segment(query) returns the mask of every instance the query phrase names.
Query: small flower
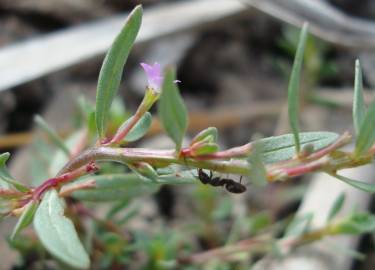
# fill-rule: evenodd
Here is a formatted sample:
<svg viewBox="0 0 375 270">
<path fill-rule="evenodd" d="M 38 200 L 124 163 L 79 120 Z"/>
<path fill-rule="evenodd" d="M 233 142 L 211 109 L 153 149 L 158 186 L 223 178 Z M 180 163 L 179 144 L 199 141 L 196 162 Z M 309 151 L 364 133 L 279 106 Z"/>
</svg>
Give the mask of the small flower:
<svg viewBox="0 0 375 270">
<path fill-rule="evenodd" d="M 160 64 L 155 62 L 153 65 L 145 64 L 147 63 L 142 63 L 140 64 L 144 70 L 146 74 L 148 81 L 148 87 L 152 88 L 157 91 L 161 89 L 164 77 L 163 78 Z"/>
<path fill-rule="evenodd" d="M 146 74 L 148 82 L 148 87 L 149 87 L 157 91 L 160 91 L 164 78 L 162 74 L 161 65 L 155 62 L 152 66 L 146 63 L 140 63 L 141 66 L 144 70 Z M 175 80 L 174 83 L 179 83 L 182 81 L 178 80 Z"/>
</svg>

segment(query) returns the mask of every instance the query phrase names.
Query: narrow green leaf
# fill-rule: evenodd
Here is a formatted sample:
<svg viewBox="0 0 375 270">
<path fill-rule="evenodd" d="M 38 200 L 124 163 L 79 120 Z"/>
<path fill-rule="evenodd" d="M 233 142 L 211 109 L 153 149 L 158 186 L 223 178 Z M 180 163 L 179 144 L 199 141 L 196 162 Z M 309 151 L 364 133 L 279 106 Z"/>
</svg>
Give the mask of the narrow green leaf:
<svg viewBox="0 0 375 270">
<path fill-rule="evenodd" d="M 375 184 L 368 183 L 355 180 L 339 175 L 335 174 L 336 175 L 331 175 L 338 179 L 354 187 L 363 191 L 371 193 L 375 193 Z"/>
<path fill-rule="evenodd" d="M 86 177 L 73 183 L 78 183 L 83 182 L 94 179 L 96 183 L 96 188 L 84 190 L 80 190 L 73 193 L 73 197 L 80 200 L 89 201 L 114 201 L 119 200 L 132 199 L 144 195 L 150 194 L 155 192 L 159 189 L 160 185 L 150 181 L 135 174 L 112 174 L 108 175 L 104 175 L 92 176 Z"/>
<path fill-rule="evenodd" d="M 341 209 L 344 203 L 345 199 L 345 194 L 343 191 L 335 200 L 331 208 L 327 217 L 327 221 L 331 221 L 334 217 L 335 218 L 338 213 Z"/>
<path fill-rule="evenodd" d="M 13 240 L 19 232 L 28 226 L 33 220 L 34 214 L 38 207 L 38 203 L 34 201 L 30 201 L 26 206 L 17 223 L 13 230 L 12 234 L 11 235 L 11 240 Z"/>
<path fill-rule="evenodd" d="M 303 234 L 309 230 L 313 215 L 312 213 L 308 213 L 303 215 L 295 217 L 292 221 L 288 226 L 284 235 L 284 237 L 291 236 L 297 237 Z"/>
<path fill-rule="evenodd" d="M 291 128 L 293 132 L 294 139 L 296 148 L 296 153 L 298 154 L 300 150 L 299 125 L 298 121 L 299 113 L 299 92 L 301 72 L 303 59 L 307 36 L 307 32 L 308 24 L 305 22 L 301 31 L 298 45 L 289 82 L 288 89 L 288 108 L 289 120 Z"/>
<path fill-rule="evenodd" d="M 369 213 L 354 213 L 354 214 L 343 220 L 334 225 L 332 229 L 331 229 L 333 233 L 338 234 L 360 234 L 370 232 L 374 232 L 375 230 L 375 215 L 373 215 Z"/>
<path fill-rule="evenodd" d="M 371 104 L 369 108 L 361 125 L 359 133 L 357 137 L 356 145 L 355 148 L 355 152 L 356 156 L 359 156 L 367 152 L 375 142 L 375 127 L 374 123 L 375 115 L 375 99 Z"/>
<path fill-rule="evenodd" d="M 7 152 L 0 155 L 0 187 L 3 188 L 9 188 L 12 186 L 18 190 L 18 191 L 25 192 L 29 191 L 29 188 L 17 181 L 11 176 L 6 166 L 6 163 L 10 156 L 10 153 Z"/>
<path fill-rule="evenodd" d="M 355 77 L 354 88 L 353 109 L 353 122 L 355 131 L 357 135 L 359 134 L 361 126 L 365 117 L 366 113 L 366 107 L 364 102 L 363 91 L 363 84 L 362 73 L 360 63 L 358 59 L 357 59 L 355 63 Z"/>
<path fill-rule="evenodd" d="M 265 138 L 259 140 L 263 145 L 264 156 L 263 161 L 266 163 L 272 163 L 290 159 L 295 155 L 295 146 L 293 134 L 284 134 L 286 135 L 276 136 Z M 306 132 L 299 134 L 300 142 L 302 148 L 311 143 L 314 147 L 315 151 L 323 148 L 331 144 L 338 138 L 338 134 L 330 132 Z"/>
<path fill-rule="evenodd" d="M 146 112 L 141 118 L 134 126 L 129 132 L 124 139 L 124 141 L 128 142 L 132 142 L 138 140 L 144 136 L 148 131 L 151 125 L 152 121 L 152 115 L 148 112 Z M 133 117 L 130 117 L 124 124 L 126 127 L 126 123 L 131 121 Z"/>
<path fill-rule="evenodd" d="M 41 116 L 37 115 L 34 117 L 34 121 L 38 127 L 44 131 L 52 143 L 60 149 L 67 155 L 65 156 L 70 156 L 70 152 L 66 145 L 65 144 L 55 131 L 47 124 Z"/>
<path fill-rule="evenodd" d="M 250 167 L 250 173 L 249 177 L 250 179 L 255 185 L 260 186 L 265 186 L 267 183 L 267 174 L 263 161 L 263 154 L 264 148 L 262 143 L 260 140 L 253 143 L 252 150 L 248 158 L 248 160 Z"/>
<path fill-rule="evenodd" d="M 137 35 L 141 25 L 142 17 L 142 6 L 137 6 L 129 15 L 125 24 L 121 31 L 114 41 L 111 47 L 107 53 L 101 68 L 98 81 L 96 101 L 96 120 L 97 130 L 100 138 L 106 137 L 105 136 L 107 120 L 109 112 L 113 99 L 117 92 L 120 84 L 124 66 Z"/>
<path fill-rule="evenodd" d="M 183 138 L 187 129 L 188 121 L 187 111 L 184 103 L 181 97 L 177 86 L 175 82 L 175 72 L 171 69 L 167 69 L 165 73 L 164 82 L 163 81 L 162 91 L 158 108 L 158 112 L 161 123 L 166 132 L 176 144 L 176 151 L 179 151 L 181 147 Z"/>
<path fill-rule="evenodd" d="M 68 265 L 76 268 L 85 269 L 89 268 L 90 263 L 89 258 L 79 238 L 72 222 L 72 221 L 65 217 L 64 214 L 65 203 L 58 195 L 56 190 L 52 189 L 45 194 L 40 205 L 36 211 L 33 223 L 37 234 L 43 245 L 50 253 Z"/>
</svg>

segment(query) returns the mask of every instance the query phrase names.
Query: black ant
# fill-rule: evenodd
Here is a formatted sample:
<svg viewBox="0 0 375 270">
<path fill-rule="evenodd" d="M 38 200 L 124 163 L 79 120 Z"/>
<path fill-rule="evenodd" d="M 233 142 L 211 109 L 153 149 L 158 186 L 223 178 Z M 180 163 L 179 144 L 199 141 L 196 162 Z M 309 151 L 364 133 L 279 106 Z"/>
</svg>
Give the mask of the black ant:
<svg viewBox="0 0 375 270">
<path fill-rule="evenodd" d="M 219 186 L 223 186 L 227 189 L 226 190 L 232 193 L 242 193 L 246 191 L 247 189 L 244 185 L 231 179 L 226 178 L 214 177 L 213 176 L 212 171 L 210 171 L 210 175 L 209 175 L 202 170 L 204 169 L 198 169 L 198 177 L 200 181 L 204 184 L 210 184 L 210 185 L 215 187 Z"/>
</svg>

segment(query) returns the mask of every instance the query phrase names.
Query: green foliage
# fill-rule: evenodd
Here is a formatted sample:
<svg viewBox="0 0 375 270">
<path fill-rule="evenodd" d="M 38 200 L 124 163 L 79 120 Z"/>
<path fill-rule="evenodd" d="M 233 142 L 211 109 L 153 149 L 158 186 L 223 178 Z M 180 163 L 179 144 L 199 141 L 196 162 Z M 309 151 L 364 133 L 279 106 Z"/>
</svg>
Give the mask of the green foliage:
<svg viewBox="0 0 375 270">
<path fill-rule="evenodd" d="M 151 165 L 145 162 L 139 162 L 135 166 L 131 164 L 127 164 L 130 169 L 141 178 L 145 178 L 148 181 L 156 182 L 157 181 L 158 175 L 157 173 Z"/>
<path fill-rule="evenodd" d="M 18 191 L 25 192 L 30 191 L 27 187 L 15 180 L 14 179 L 10 174 L 7 168 L 5 163 L 6 163 L 10 156 L 10 153 L 7 152 L 0 155 L 0 188 L 9 188 L 12 186 L 18 190 Z"/>
<path fill-rule="evenodd" d="M 294 142 L 294 134 L 286 134 L 284 135 L 276 136 L 264 138 L 259 141 L 263 144 L 263 150 L 264 156 L 263 161 L 266 163 L 273 163 L 285 160 L 292 158 L 295 154 L 296 148 Z M 300 144 L 302 148 L 306 145 L 311 144 L 313 145 L 315 150 L 318 150 L 327 146 L 332 143 L 338 138 L 338 134 L 330 132 L 308 132 L 304 133 L 300 133 L 299 136 L 300 140 Z"/>
<path fill-rule="evenodd" d="M 210 141 L 208 142 L 217 142 L 218 134 L 217 128 L 215 127 L 208 127 L 197 134 L 193 139 L 191 143 L 191 145 L 198 142 L 202 141 L 209 137 L 213 139 L 208 140 Z"/>
<path fill-rule="evenodd" d="M 263 212 L 256 213 L 256 214 L 249 217 L 247 221 L 248 222 L 249 232 L 252 235 L 254 235 L 265 229 L 266 227 L 271 225 L 272 223 L 271 213 L 263 211 Z"/>
<path fill-rule="evenodd" d="M 134 126 L 129 132 L 124 139 L 124 141 L 128 142 L 132 142 L 138 140 L 144 136 L 150 128 L 152 120 L 152 115 L 148 112 L 146 112 L 141 118 Z M 124 124 L 124 126 L 131 121 L 133 117 L 130 117 Z"/>
<path fill-rule="evenodd" d="M 38 207 L 38 202 L 32 201 L 30 201 L 25 207 L 25 208 L 12 232 L 11 236 L 11 240 L 15 240 L 14 239 L 20 231 L 27 227 L 33 220 L 34 215 Z"/>
<path fill-rule="evenodd" d="M 332 229 L 333 233 L 338 234 L 360 234 L 370 232 L 374 232 L 375 230 L 375 216 L 369 213 L 360 213 L 358 212 L 353 214 L 347 218 L 335 224 Z"/>
<path fill-rule="evenodd" d="M 166 132 L 169 136 L 175 143 L 177 152 L 181 149 L 182 141 L 186 131 L 188 123 L 188 117 L 186 108 L 184 103 L 181 97 L 177 86 L 175 82 L 175 72 L 171 69 L 166 69 L 165 75 L 160 98 L 158 109 L 158 114 L 162 125 Z"/>
<path fill-rule="evenodd" d="M 286 229 L 284 236 L 285 237 L 291 236 L 296 237 L 301 235 L 309 230 L 310 226 L 310 224 L 313 218 L 313 214 L 312 213 L 308 213 L 300 216 L 296 216 L 288 226 Z"/>
<path fill-rule="evenodd" d="M 344 203 L 345 199 L 345 194 L 343 191 L 335 200 L 331 208 L 327 217 L 327 221 L 330 221 L 335 218 L 338 213 L 341 209 Z"/>
<path fill-rule="evenodd" d="M 363 91 L 363 84 L 362 73 L 360 63 L 358 59 L 357 59 L 355 63 L 355 77 L 354 88 L 353 109 L 353 118 L 354 128 L 357 135 L 358 135 L 366 114 L 366 107 L 364 102 Z"/>
<path fill-rule="evenodd" d="M 293 132 L 294 139 L 296 148 L 296 153 L 299 153 L 300 149 L 299 126 L 298 122 L 299 112 L 299 91 L 301 72 L 305 46 L 307 37 L 307 31 L 308 25 L 306 22 L 301 30 L 299 42 L 296 54 L 288 87 L 288 108 L 289 120 L 291 128 Z"/>
<path fill-rule="evenodd" d="M 375 193 L 375 184 L 363 182 L 351 179 L 340 175 L 335 174 L 331 176 L 333 176 L 338 179 L 346 183 L 347 184 L 352 186 L 363 191 L 371 193 Z"/>
<path fill-rule="evenodd" d="M 35 214 L 34 221 L 34 227 L 39 238 L 47 250 L 53 255 L 68 265 L 76 268 L 85 269 L 89 268 L 90 263 L 89 258 L 78 237 L 77 233 L 71 220 L 70 220 L 64 216 L 64 211 L 65 205 L 63 200 L 58 195 L 57 191 L 51 188 L 44 196 L 40 205 Z"/>
<path fill-rule="evenodd" d="M 118 36 L 116 38 L 106 55 L 99 76 L 97 89 L 96 106 L 96 115 L 95 115 L 98 134 L 100 138 L 104 138 L 105 136 L 108 115 L 113 99 L 117 92 L 119 87 L 125 63 L 138 33 L 142 19 L 142 6 L 137 6 L 129 15 L 125 24 Z"/>
<path fill-rule="evenodd" d="M 211 154 L 217 152 L 219 150 L 219 146 L 215 143 L 203 143 L 203 144 L 196 149 L 195 148 L 194 155 L 195 156 L 197 156 Z"/>
<path fill-rule="evenodd" d="M 97 201 L 95 202 L 105 201 L 128 200 L 133 199 L 142 195 L 154 193 L 158 190 L 160 185 L 153 183 L 148 180 L 138 176 L 134 174 L 108 174 L 104 175 L 99 175 L 86 177 L 74 183 L 81 183 L 90 180 L 94 179 L 96 183 L 96 187 L 92 189 L 84 190 L 77 191 L 73 193 L 73 197 L 80 200 L 87 201 Z"/>
<path fill-rule="evenodd" d="M 262 142 L 260 141 L 255 141 L 252 146 L 252 150 L 248 158 L 248 160 L 250 167 L 250 180 L 256 185 L 261 186 L 265 186 L 267 183 L 267 173 L 265 167 L 263 163 L 263 159 L 264 147 Z"/>
<path fill-rule="evenodd" d="M 52 143 L 58 147 L 60 149 L 69 157 L 70 153 L 69 149 L 67 147 L 60 137 L 58 135 L 45 121 L 41 116 L 37 115 L 34 117 L 34 121 L 38 127 L 44 131 Z"/>
<path fill-rule="evenodd" d="M 375 100 L 374 100 L 369 107 L 369 108 L 362 122 L 357 139 L 355 147 L 355 152 L 356 156 L 359 156 L 366 153 L 371 147 L 374 144 L 375 140 L 375 127 L 374 123 L 375 115 Z"/>
</svg>

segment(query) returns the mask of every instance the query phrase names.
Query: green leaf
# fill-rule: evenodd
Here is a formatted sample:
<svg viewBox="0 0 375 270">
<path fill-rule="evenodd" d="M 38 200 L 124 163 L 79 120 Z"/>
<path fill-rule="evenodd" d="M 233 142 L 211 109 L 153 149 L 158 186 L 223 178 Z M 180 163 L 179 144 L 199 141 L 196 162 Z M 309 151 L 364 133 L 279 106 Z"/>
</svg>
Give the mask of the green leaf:
<svg viewBox="0 0 375 270">
<path fill-rule="evenodd" d="M 9 214 L 13 207 L 11 204 L 12 204 L 12 201 L 7 198 L 1 197 L 0 198 L 0 220 L 5 216 Z"/>
<path fill-rule="evenodd" d="M 260 186 L 265 186 L 267 183 L 267 173 L 265 167 L 263 163 L 263 154 L 264 150 L 263 143 L 259 140 L 260 141 L 255 141 L 252 146 L 252 150 L 248 158 L 248 160 L 250 167 L 250 173 L 249 177 L 250 179 L 255 185 Z"/>
<path fill-rule="evenodd" d="M 354 213 L 354 214 L 347 218 L 341 221 L 334 225 L 332 229 L 332 233 L 337 234 L 360 234 L 370 232 L 374 232 L 375 230 L 375 215 L 373 215 L 369 213 Z"/>
<path fill-rule="evenodd" d="M 218 136 L 218 132 L 216 127 L 208 127 L 200 132 L 195 136 L 190 144 L 190 145 L 194 145 L 193 144 L 201 141 L 210 136 L 212 137 L 212 140 L 210 142 L 216 143 L 217 141 Z"/>
<path fill-rule="evenodd" d="M 111 104 L 118 90 L 120 84 L 124 66 L 141 25 L 142 17 L 142 6 L 137 6 L 129 15 L 125 24 L 121 31 L 114 41 L 111 47 L 107 53 L 101 68 L 98 81 L 96 101 L 96 120 L 97 130 L 100 138 L 104 138 L 105 136 L 107 120 Z"/>
<path fill-rule="evenodd" d="M 335 174 L 332 176 L 356 188 L 366 192 L 375 193 L 375 184 L 368 183 L 355 180 L 339 175 Z"/>
<path fill-rule="evenodd" d="M 47 124 L 41 116 L 37 115 L 34 117 L 34 121 L 38 127 L 44 131 L 52 143 L 54 144 L 65 153 L 68 157 L 70 156 L 70 152 L 66 145 L 65 144 L 55 131 Z"/>
<path fill-rule="evenodd" d="M 197 148 L 193 148 L 193 150 L 192 151 L 194 156 L 197 156 L 211 154 L 216 152 L 219 150 L 219 146 L 215 143 L 203 143 L 203 144 L 198 146 Z"/>
<path fill-rule="evenodd" d="M 193 176 L 193 171 L 190 170 L 187 171 L 179 172 L 177 175 L 175 174 L 159 176 L 158 181 L 159 184 L 182 185 L 185 184 L 194 184 L 198 183 L 198 182 L 197 178 Z M 196 172 L 196 170 L 194 170 L 195 174 Z"/>
<path fill-rule="evenodd" d="M 152 182 L 144 177 L 141 177 L 135 174 L 119 174 L 101 175 L 85 177 L 71 184 L 81 183 L 89 180 L 94 179 L 96 183 L 96 188 L 84 190 L 75 191 L 72 196 L 77 199 L 85 201 L 102 202 L 110 201 L 129 200 L 144 195 L 149 195 L 159 190 L 161 184 L 179 185 L 186 184 L 194 184 L 199 181 L 193 176 L 191 171 L 179 172 L 178 176 L 175 174 L 164 175 L 158 177 L 156 182 Z"/>
<path fill-rule="evenodd" d="M 28 192 L 30 190 L 26 186 L 15 180 L 14 179 L 10 174 L 7 168 L 5 163 L 6 163 L 10 156 L 10 153 L 7 152 L 0 155 L 0 188 L 10 188 L 11 186 L 15 187 L 18 191 L 24 192 Z"/>
<path fill-rule="evenodd" d="M 357 157 L 367 152 L 375 142 L 375 127 L 374 123 L 375 115 L 375 99 L 371 104 L 369 108 L 361 125 L 359 133 L 357 139 L 355 149 L 355 154 Z"/>
<path fill-rule="evenodd" d="M 308 24 L 305 22 L 301 31 L 298 45 L 297 50 L 295 57 L 288 87 L 288 108 L 289 120 L 291 128 L 293 132 L 294 139 L 296 147 L 296 153 L 298 154 L 300 150 L 299 125 L 298 121 L 299 113 L 299 92 L 301 72 L 302 65 L 307 36 L 307 32 Z"/>
<path fill-rule="evenodd" d="M 33 223 L 37 234 L 43 245 L 51 254 L 65 263 L 73 267 L 83 269 L 89 268 L 90 263 L 89 258 L 79 238 L 71 220 L 65 217 L 64 214 L 65 203 L 58 195 L 56 190 L 52 189 L 45 194 L 40 205 L 36 211 Z"/>
<path fill-rule="evenodd" d="M 11 237 L 10 237 L 12 241 L 20 231 L 27 227 L 33 220 L 34 214 L 38 207 L 38 203 L 34 201 L 30 201 L 26 206 L 17 223 L 13 230 Z"/>
<path fill-rule="evenodd" d="M 146 112 L 141 118 L 134 126 L 129 132 L 124 139 L 124 141 L 128 142 L 132 142 L 138 140 L 144 136 L 150 128 L 152 120 L 152 115 L 148 112 Z M 125 127 L 127 123 L 131 121 L 133 117 L 130 117 L 124 124 Z"/>
<path fill-rule="evenodd" d="M 357 135 L 359 134 L 361 126 L 364 120 L 366 113 L 366 107 L 364 102 L 363 91 L 363 84 L 362 73 L 360 63 L 358 59 L 357 59 L 355 63 L 355 77 L 354 88 L 353 109 L 353 122 L 355 131 Z"/>
<path fill-rule="evenodd" d="M 287 135 L 276 136 L 265 138 L 259 140 L 263 145 L 263 149 L 264 157 L 263 161 L 266 163 L 272 163 L 290 159 L 295 155 L 295 147 L 293 134 L 285 134 Z M 315 150 L 321 149 L 331 144 L 338 138 L 338 134 L 330 132 L 308 132 L 304 133 L 300 133 L 299 135 L 301 147 L 309 144 L 313 144 Z"/>
<path fill-rule="evenodd" d="M 89 201 L 114 201 L 119 200 L 132 199 L 144 195 L 151 194 L 155 192 L 159 189 L 160 185 L 138 176 L 134 174 L 112 174 L 110 175 L 104 175 L 92 176 L 86 177 L 75 182 L 76 183 L 84 182 L 89 179 L 94 179 L 96 183 L 96 188 L 84 190 L 80 190 L 73 193 L 73 197 L 80 200 Z"/>
<path fill-rule="evenodd" d="M 150 181 L 155 182 L 157 181 L 158 175 L 157 173 L 151 165 L 145 162 L 139 162 L 136 166 L 129 164 L 127 164 L 130 169 L 141 178 L 145 178 L 146 181 Z"/>
<path fill-rule="evenodd" d="M 188 122 L 188 117 L 186 108 L 184 103 L 181 97 L 177 86 L 175 82 L 175 72 L 171 69 L 166 69 L 165 75 L 161 93 L 160 100 L 158 106 L 158 114 L 162 125 L 169 137 L 175 142 L 176 146 L 176 151 L 179 151 L 181 147 L 183 138 L 185 134 L 187 128 Z"/>
<path fill-rule="evenodd" d="M 327 221 L 331 221 L 338 213 L 341 209 L 344 203 L 345 199 L 345 194 L 343 191 L 336 199 L 333 204 L 331 208 L 327 217 Z"/>
<path fill-rule="evenodd" d="M 6 169 L 6 165 L 5 164 L 8 159 L 9 159 L 10 155 L 9 151 L 0 155 L 0 188 L 4 188 L 8 189 L 12 186 L 4 179 L 7 179 L 9 177 L 9 173 Z"/>
<path fill-rule="evenodd" d="M 312 213 L 308 213 L 303 215 L 295 217 L 292 221 L 288 226 L 284 235 L 284 237 L 288 236 L 292 236 L 297 237 L 303 234 L 309 230 L 313 215 Z"/>
</svg>

